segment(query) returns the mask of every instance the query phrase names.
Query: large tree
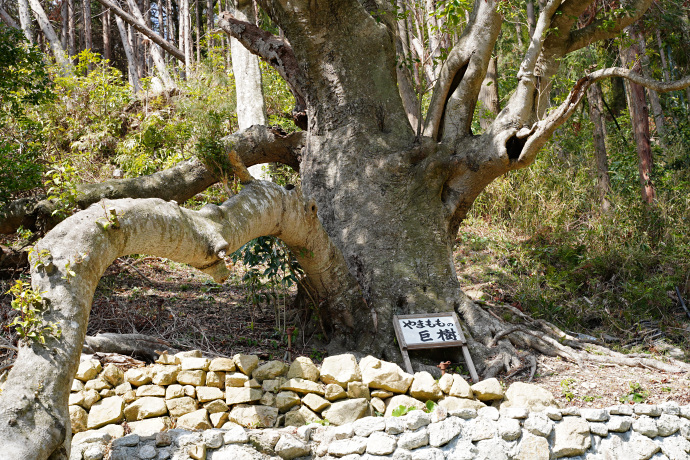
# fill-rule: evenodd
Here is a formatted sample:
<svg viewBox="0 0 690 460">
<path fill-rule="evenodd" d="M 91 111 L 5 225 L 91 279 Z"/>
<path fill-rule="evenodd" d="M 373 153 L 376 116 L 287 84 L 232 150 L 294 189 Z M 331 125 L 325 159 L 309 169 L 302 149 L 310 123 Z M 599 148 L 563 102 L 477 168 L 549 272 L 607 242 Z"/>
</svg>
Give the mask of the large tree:
<svg viewBox="0 0 690 460">
<path fill-rule="evenodd" d="M 399 361 L 399 350 L 393 345 L 392 315 L 456 311 L 461 319 L 481 374 L 491 374 L 516 362 L 515 344 L 579 361 L 612 359 L 599 353 L 590 355 L 574 347 L 578 343 L 546 323 L 510 327 L 472 302 L 463 293 L 453 266 L 452 247 L 457 230 L 476 198 L 490 182 L 509 171 L 529 166 L 547 139 L 568 119 L 593 82 L 617 75 L 662 92 L 690 86 L 690 77 L 676 83 L 659 83 L 624 68 L 601 69 L 579 79 L 561 106 L 547 110 L 552 79 L 565 55 L 599 40 L 611 38 L 642 16 L 652 0 L 629 0 L 580 26 L 577 19 L 596 1 L 546 0 L 536 16 L 534 31 L 516 76 L 517 86 L 504 108 L 481 136 L 470 131 L 477 101 L 502 23 L 502 13 L 511 3 L 501 0 L 476 0 L 464 29 L 442 63 L 420 131 L 409 123 L 417 114 L 403 104 L 396 73 L 396 41 L 399 35 L 395 13 L 386 0 L 257 1 L 284 34 L 285 40 L 226 13 L 221 14 L 220 27 L 277 69 L 296 96 L 296 118 L 305 130 L 288 135 L 257 125 L 220 141 L 221 152 L 246 186 L 221 206 L 209 205 L 197 212 L 179 207 L 177 202 L 151 198 L 104 200 L 60 223 L 39 243 L 32 256 L 32 289 L 44 292 L 44 321 L 58 323 L 61 337 L 22 344 L 17 360 L 0 395 L 0 444 L 4 455 L 14 459 L 64 458 L 69 450 L 70 428 L 66 404 L 85 334 L 92 297 L 101 274 L 115 258 L 131 253 L 147 253 L 185 262 L 221 280 L 228 274 L 223 259 L 255 236 L 272 235 L 286 242 L 304 269 L 333 350 L 352 349 Z M 148 196 L 146 191 L 164 187 L 168 198 L 181 198 L 212 181 L 201 165 L 186 165 L 158 176 L 102 187 L 95 197 Z M 284 187 L 253 179 L 244 166 L 275 160 L 300 168 L 301 188 Z M 673 370 L 681 366 L 658 363 L 642 357 L 612 357 L 628 364 L 644 364 Z M 180 180 L 160 182 L 164 174 Z"/>
</svg>

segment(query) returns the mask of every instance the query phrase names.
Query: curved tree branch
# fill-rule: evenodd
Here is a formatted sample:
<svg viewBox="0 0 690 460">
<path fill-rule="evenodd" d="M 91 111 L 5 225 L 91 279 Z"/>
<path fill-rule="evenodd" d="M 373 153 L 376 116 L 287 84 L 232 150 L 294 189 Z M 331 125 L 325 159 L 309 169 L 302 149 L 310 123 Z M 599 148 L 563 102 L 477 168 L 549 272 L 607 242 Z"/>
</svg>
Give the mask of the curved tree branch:
<svg viewBox="0 0 690 460">
<path fill-rule="evenodd" d="M 0 395 L 0 443 L 5 457 L 17 460 L 44 460 L 62 448 L 68 453 L 71 433 L 67 406 L 70 384 L 76 370 L 85 336 L 91 303 L 96 286 L 105 269 L 118 257 L 134 253 L 151 254 L 189 264 L 211 275 L 219 282 L 229 275 L 223 257 L 257 236 L 272 235 L 283 239 L 299 260 L 320 296 L 335 298 L 347 303 L 359 296 L 354 279 L 349 275 L 342 256 L 332 244 L 317 218 L 315 205 L 304 202 L 296 190 L 289 190 L 268 182 L 252 181 L 238 194 L 219 206 L 208 205 L 197 212 L 181 208 L 176 203 L 156 199 L 103 201 L 69 218 L 54 228 L 37 246 L 37 253 L 44 251 L 41 265 L 34 263 L 32 270 L 32 289 L 42 293 L 47 305 L 42 320 L 59 324 L 61 338 L 47 337 L 45 345 L 34 343 L 20 346 L 18 357 Z M 74 275 L 66 276 L 67 269 L 74 270 Z M 114 215 L 118 225 L 111 225 Z"/>
<path fill-rule="evenodd" d="M 620 77 L 625 78 L 633 82 L 660 92 L 666 92 L 678 90 L 690 87 L 690 76 L 673 82 L 663 82 L 648 78 L 632 70 L 618 67 L 613 67 L 596 71 L 578 81 L 564 102 L 557 108 L 550 112 L 546 118 L 533 125 L 522 137 L 525 143 L 517 161 L 512 165 L 511 169 L 519 169 L 530 165 L 534 160 L 538 152 L 551 136 L 555 130 L 569 119 L 586 93 L 590 85 L 599 80 L 612 77 Z"/>
<path fill-rule="evenodd" d="M 424 127 L 424 135 L 437 139 L 445 118 L 452 118 L 452 122 L 459 128 L 449 129 L 449 136 L 463 135 L 468 132 L 474 110 L 474 105 L 487 69 L 492 51 L 503 21 L 497 10 L 497 0 L 475 0 L 473 15 L 457 43 L 450 52 L 446 61 L 442 67 L 434 87 Z M 446 116 L 451 97 L 459 101 L 453 105 L 454 114 Z M 459 88 L 458 95 L 453 94 Z"/>
<path fill-rule="evenodd" d="M 580 29 L 574 31 L 570 33 L 568 41 L 569 45 L 566 50 L 567 53 L 577 50 L 597 41 L 613 38 L 620 34 L 622 30 L 642 17 L 654 0 L 633 0 L 629 2 L 623 2 L 625 10 L 621 12 L 620 16 L 615 19 L 613 25 L 610 20 L 601 19 L 597 19 L 590 24 Z M 632 10 L 632 14 L 625 13 Z"/>
<path fill-rule="evenodd" d="M 127 198 L 160 198 L 166 200 L 172 200 L 182 203 L 215 183 L 219 178 L 199 160 L 183 161 L 172 168 L 149 175 L 133 178 L 107 181 L 95 184 L 86 184 L 77 186 L 77 205 L 81 210 L 104 198 L 112 199 Z M 283 163 L 299 171 L 299 159 L 306 135 L 303 131 L 285 135 L 279 129 L 256 125 L 244 131 L 233 134 L 224 138 L 223 142 L 227 150 L 235 150 L 246 166 L 274 162 Z M 56 204 L 46 200 L 19 199 L 0 208 L 0 233 L 14 233 L 21 224 L 28 228 L 36 226 L 37 219 L 49 219 Z"/>
<path fill-rule="evenodd" d="M 1 4 L 0 7 L 0 19 L 8 26 L 15 29 L 20 29 L 20 27 L 16 22 L 2 6 Z"/>
</svg>

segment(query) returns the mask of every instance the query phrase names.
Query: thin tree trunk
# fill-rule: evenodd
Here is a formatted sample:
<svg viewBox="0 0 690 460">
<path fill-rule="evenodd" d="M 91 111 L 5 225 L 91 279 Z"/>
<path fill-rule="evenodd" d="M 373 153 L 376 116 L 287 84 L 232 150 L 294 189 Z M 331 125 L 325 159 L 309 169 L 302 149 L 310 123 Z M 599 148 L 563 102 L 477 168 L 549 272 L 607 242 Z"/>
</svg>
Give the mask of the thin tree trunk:
<svg viewBox="0 0 690 460">
<path fill-rule="evenodd" d="M 522 27 L 520 23 L 519 22 L 515 22 L 515 26 L 516 36 L 518 44 L 519 49 L 522 51 L 524 48 L 524 43 L 522 35 Z"/>
<path fill-rule="evenodd" d="M 76 39 L 75 16 L 75 11 L 74 0 L 67 0 L 68 16 L 68 48 L 69 56 L 73 57 L 77 54 L 76 49 Z"/>
<path fill-rule="evenodd" d="M 71 62 L 66 58 L 64 49 L 61 45 L 60 41 L 53 28 L 43 8 L 38 0 L 29 0 L 30 5 L 42 31 L 50 44 L 51 50 L 57 62 L 60 64 L 64 71 L 71 72 Z"/>
<path fill-rule="evenodd" d="M 660 143 L 664 145 L 665 133 L 665 121 L 663 111 L 658 93 L 652 89 L 646 88 L 647 93 L 649 97 L 650 104 L 655 123 L 657 135 L 659 135 Z M 652 78 L 652 76 L 648 70 L 650 64 L 648 56 L 646 54 L 646 48 L 645 37 L 640 33 L 638 33 L 639 50 L 641 58 L 641 64 L 640 71 L 645 77 Z"/>
<path fill-rule="evenodd" d="M 530 40 L 533 35 L 536 28 L 536 17 L 534 5 L 534 0 L 528 0 L 526 6 L 527 20 L 529 28 L 529 34 Z"/>
<path fill-rule="evenodd" d="M 68 19 L 69 11 L 68 7 L 67 0 L 62 0 L 61 9 L 61 26 L 62 24 L 61 33 L 61 45 L 63 50 L 68 50 L 68 31 L 69 23 Z"/>
<path fill-rule="evenodd" d="M 594 127 L 594 153 L 597 170 L 597 188 L 599 193 L 602 210 L 607 213 L 610 210 L 611 204 L 608 198 L 610 191 L 610 179 L 608 167 L 607 151 L 605 142 L 606 136 L 606 132 L 603 105 L 603 99 L 599 84 L 595 83 L 588 89 L 587 94 L 590 118 Z"/>
<path fill-rule="evenodd" d="M 665 82 L 669 82 L 671 80 L 669 72 L 669 66 L 667 62 L 666 55 L 664 49 L 660 31 L 658 28 L 656 31 L 656 36 L 659 53 L 662 66 L 662 70 L 663 78 Z"/>
<path fill-rule="evenodd" d="M 150 49 L 152 58 L 156 67 L 158 74 L 162 81 L 165 88 L 170 89 L 175 87 L 175 84 L 168 71 L 164 60 L 159 49 L 158 45 L 152 43 Z M 135 1 L 133 0 L 128 0 L 127 3 L 134 16 L 143 23 L 145 20 Z"/>
<path fill-rule="evenodd" d="M 163 8 L 164 10 L 164 4 L 163 0 L 158 0 L 157 6 L 158 8 L 158 31 L 161 36 L 165 39 L 169 39 L 166 35 L 166 29 L 164 19 Z"/>
<path fill-rule="evenodd" d="M 86 49 L 92 50 L 93 46 L 92 36 L 91 17 L 91 9 L 90 0 L 83 0 L 83 17 L 84 29 L 85 45 Z"/>
<path fill-rule="evenodd" d="M 32 19 L 28 2 L 28 0 L 18 0 L 18 4 L 19 16 L 21 27 L 27 40 L 31 43 L 35 43 L 35 36 L 33 28 Z"/>
<path fill-rule="evenodd" d="M 497 58 L 493 56 L 490 60 L 486 75 L 479 94 L 479 122 L 483 130 L 487 130 L 491 125 L 496 116 L 500 111 L 499 95 L 498 90 L 497 67 Z"/>
<path fill-rule="evenodd" d="M 137 70 L 136 61 L 128 34 L 127 27 L 122 19 L 117 15 L 115 15 L 116 21 L 128 63 L 128 70 L 129 80 L 133 87 L 133 93 L 138 93 L 141 89 Z"/>
<path fill-rule="evenodd" d="M 213 0 L 207 0 L 207 44 L 209 56 L 214 45 L 214 41 L 211 34 L 214 26 L 214 5 Z"/>
<path fill-rule="evenodd" d="M 196 59 L 197 63 L 201 62 L 201 45 L 200 47 L 202 29 L 201 22 L 201 14 L 199 0 L 195 0 L 196 25 L 195 27 L 196 31 Z"/>
<path fill-rule="evenodd" d="M 21 28 L 16 22 L 2 6 L 0 3 L 0 19 L 8 26 L 15 29 L 19 29 Z"/>
<path fill-rule="evenodd" d="M 191 75 L 192 65 L 191 18 L 189 8 L 189 0 L 181 0 L 180 17 L 180 29 L 181 41 L 183 44 L 185 59 L 185 73 L 187 79 Z"/>
<path fill-rule="evenodd" d="M 102 25 L 103 47 L 103 53 L 106 60 L 111 60 L 111 38 L 110 34 L 111 20 L 111 13 L 109 8 L 105 8 L 102 15 Z"/>
<path fill-rule="evenodd" d="M 650 139 L 648 109 L 645 96 L 645 88 L 641 86 L 626 80 L 625 84 L 628 94 L 629 108 L 636 147 L 637 145 L 639 177 L 641 185 L 641 192 L 642 200 L 649 204 L 653 203 L 655 196 L 655 190 L 651 179 L 653 163 Z M 620 50 L 624 65 L 640 73 L 640 52 L 637 41 L 633 41 L 629 48 Z M 629 38 L 634 37 L 634 32 L 629 28 L 625 30 Z"/>
</svg>

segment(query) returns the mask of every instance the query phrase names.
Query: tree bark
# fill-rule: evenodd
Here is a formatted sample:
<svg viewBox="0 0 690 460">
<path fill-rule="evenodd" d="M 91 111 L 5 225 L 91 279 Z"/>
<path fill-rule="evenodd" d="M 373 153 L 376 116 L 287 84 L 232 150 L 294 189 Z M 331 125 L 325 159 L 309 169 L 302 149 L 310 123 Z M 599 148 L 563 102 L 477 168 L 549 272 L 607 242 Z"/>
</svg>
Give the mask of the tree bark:
<svg viewBox="0 0 690 460">
<path fill-rule="evenodd" d="M 152 44 L 150 49 L 152 58 L 156 67 L 158 74 L 162 81 L 164 88 L 169 89 L 175 88 L 175 83 L 168 72 L 166 64 L 157 45 Z M 144 24 L 145 20 L 135 1 L 133 0 L 128 0 L 128 5 L 135 18 L 137 19 Z"/>
<path fill-rule="evenodd" d="M 214 27 L 214 4 L 213 0 L 207 0 L 206 8 L 207 14 L 207 26 L 206 24 L 207 32 L 207 45 L 208 55 L 210 56 L 212 50 L 214 46 L 214 40 L 211 35 Z"/>
<path fill-rule="evenodd" d="M 19 16 L 21 27 L 28 42 L 34 45 L 35 41 L 35 38 L 29 4 L 27 0 L 18 0 L 18 6 Z"/>
<path fill-rule="evenodd" d="M 122 19 L 119 15 L 116 15 L 116 21 L 127 60 L 129 81 L 133 88 L 134 95 L 135 94 L 139 93 L 141 89 L 137 67 L 136 57 L 132 46 L 128 32 L 127 27 Z"/>
<path fill-rule="evenodd" d="M 56 60 L 63 70 L 67 72 L 71 72 L 71 63 L 65 55 L 65 50 L 55 32 L 39 1 L 40 0 L 29 0 L 32 9 L 42 31 L 50 43 L 51 50 Z"/>
<path fill-rule="evenodd" d="M 597 188 L 599 192 L 601 206 L 603 212 L 609 212 L 611 205 L 608 196 L 611 187 L 608 166 L 607 152 L 605 143 L 606 137 L 605 122 L 603 106 L 603 99 L 599 84 L 593 84 L 588 90 L 587 94 L 590 118 L 594 127 L 593 131 L 594 135 L 594 151 L 597 173 Z"/>
<path fill-rule="evenodd" d="M 487 129 L 492 125 L 493 121 L 500 111 L 499 95 L 498 90 L 497 63 L 497 57 L 492 57 L 489 64 L 479 95 L 480 106 L 479 111 L 479 119 L 480 125 L 483 130 Z"/>
<path fill-rule="evenodd" d="M 68 28 L 68 52 L 70 57 L 74 57 L 77 53 L 76 42 L 76 32 L 75 13 L 75 9 L 74 0 L 67 0 Z"/>
<path fill-rule="evenodd" d="M 20 29 L 20 27 L 16 22 L 4 8 L 0 4 L 0 19 L 9 27 L 16 29 Z"/>
<path fill-rule="evenodd" d="M 111 25 L 111 14 L 109 8 L 103 7 L 104 10 L 102 14 L 102 27 L 103 49 L 103 55 L 106 60 L 111 60 L 111 35 L 110 31 Z"/>
<path fill-rule="evenodd" d="M 638 84 L 626 80 L 629 99 L 629 108 L 635 142 L 637 147 L 639 176 L 641 187 L 641 196 L 643 201 L 649 204 L 653 203 L 655 196 L 655 188 L 651 179 L 653 164 L 650 137 L 648 109 L 645 96 L 645 88 Z M 640 56 L 640 49 L 634 40 L 628 49 L 621 50 L 621 56 L 625 65 L 632 68 L 636 73 L 641 73 Z M 629 36 L 634 38 L 634 31 L 626 30 Z"/>
</svg>

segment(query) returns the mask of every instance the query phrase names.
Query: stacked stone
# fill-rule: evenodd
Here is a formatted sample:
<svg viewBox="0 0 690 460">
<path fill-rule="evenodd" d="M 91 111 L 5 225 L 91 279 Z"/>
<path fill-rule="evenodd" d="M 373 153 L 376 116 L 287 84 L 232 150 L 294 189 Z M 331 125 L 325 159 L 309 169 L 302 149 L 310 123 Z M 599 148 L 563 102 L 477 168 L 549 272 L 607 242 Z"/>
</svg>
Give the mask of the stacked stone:
<svg viewBox="0 0 690 460">
<path fill-rule="evenodd" d="M 197 351 L 172 355 L 162 354 L 153 366 L 123 371 L 111 364 L 102 369 L 98 360 L 86 360 L 79 365 L 70 396 L 70 414 L 74 436 L 72 459 L 102 459 L 108 442 L 112 441 L 112 459 L 193 458 L 262 458 L 266 456 L 326 458 L 354 456 L 391 456 L 402 459 L 500 458 L 533 459 L 586 455 L 581 458 L 689 458 L 690 408 L 669 404 L 662 406 L 620 406 L 604 410 L 557 409 L 553 395 L 536 386 L 515 382 L 505 393 L 497 379 L 489 379 L 470 386 L 461 376 L 447 374 L 437 381 L 428 373 L 405 374 L 399 366 L 368 356 L 358 362 L 352 354 L 326 357 L 320 369 L 307 357 L 299 357 L 289 366 L 276 360 L 260 364 L 257 356 L 237 355 L 233 358 L 206 359 Z M 405 417 L 390 417 L 396 408 L 423 409 L 429 400 L 439 403 L 432 415 L 416 409 Z M 204 430 L 200 433 L 190 433 L 184 430 Z"/>
<path fill-rule="evenodd" d="M 619 406 L 604 409 L 557 409 L 550 407 L 538 412 L 516 407 L 446 410 L 439 407 L 430 413 L 415 409 L 402 417 L 379 417 L 369 416 L 338 426 L 309 425 L 259 430 L 228 424 L 224 428 L 193 432 L 175 429 L 149 436 L 129 435 L 114 440 L 111 445 L 111 460 L 158 459 L 259 460 L 266 459 L 381 460 L 385 458 L 400 460 L 463 460 L 480 459 L 503 460 L 545 460 L 559 458 L 586 460 L 624 459 L 628 460 L 663 459 L 677 460 L 690 458 L 690 406 L 680 407 L 674 404 Z M 90 455 L 103 451 L 106 436 L 93 436 L 76 447 L 81 452 L 72 458 L 92 460 L 103 458 Z"/>
</svg>

